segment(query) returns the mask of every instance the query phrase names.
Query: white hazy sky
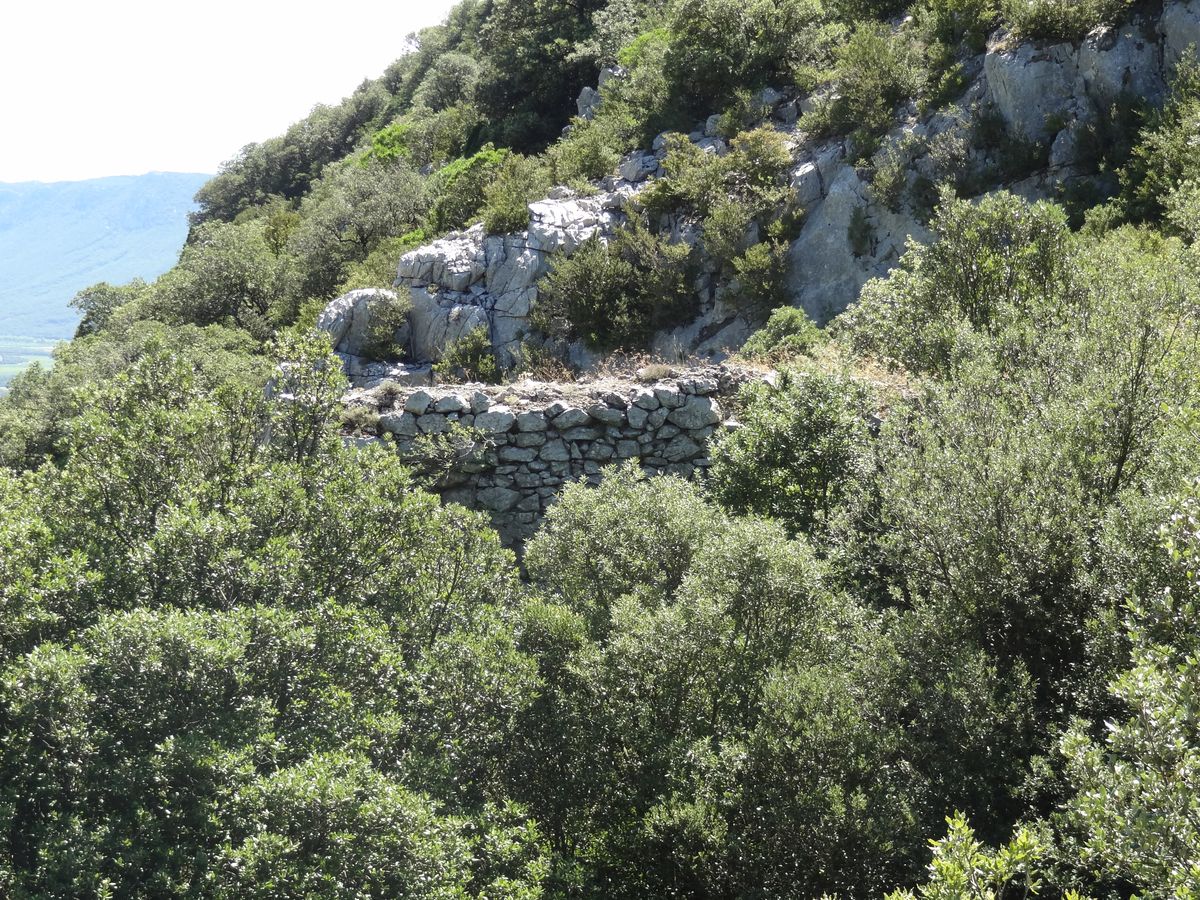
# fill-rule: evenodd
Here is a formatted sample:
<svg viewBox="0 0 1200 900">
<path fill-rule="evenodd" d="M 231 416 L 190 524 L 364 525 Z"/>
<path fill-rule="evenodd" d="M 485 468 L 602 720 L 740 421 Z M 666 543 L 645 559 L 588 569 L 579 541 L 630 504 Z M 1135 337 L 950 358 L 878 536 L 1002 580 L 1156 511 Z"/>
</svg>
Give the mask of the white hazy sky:
<svg viewBox="0 0 1200 900">
<path fill-rule="evenodd" d="M 175 0 L 10 0 L 0 10 L 0 182 L 69 180 L 160 171 L 212 173 L 245 144 L 277 135 L 319 103 L 334 103 L 350 93 L 365 77 L 374 77 L 403 52 L 408 33 L 442 20 L 455 0 L 346 0 L 320 3 L 289 0 L 208 0 L 186 3 Z"/>
</svg>

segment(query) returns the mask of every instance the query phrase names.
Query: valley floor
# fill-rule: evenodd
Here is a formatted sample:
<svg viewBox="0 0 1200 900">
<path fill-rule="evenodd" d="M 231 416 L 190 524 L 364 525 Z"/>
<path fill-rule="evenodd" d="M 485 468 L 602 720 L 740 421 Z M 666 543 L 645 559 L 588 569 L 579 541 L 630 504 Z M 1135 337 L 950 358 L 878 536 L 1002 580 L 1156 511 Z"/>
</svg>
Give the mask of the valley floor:
<svg viewBox="0 0 1200 900">
<path fill-rule="evenodd" d="M 39 362 L 46 366 L 52 364 L 51 352 L 53 348 L 52 342 L 42 339 L 0 335 L 0 397 L 7 392 L 7 386 L 10 380 L 34 362 Z"/>
</svg>

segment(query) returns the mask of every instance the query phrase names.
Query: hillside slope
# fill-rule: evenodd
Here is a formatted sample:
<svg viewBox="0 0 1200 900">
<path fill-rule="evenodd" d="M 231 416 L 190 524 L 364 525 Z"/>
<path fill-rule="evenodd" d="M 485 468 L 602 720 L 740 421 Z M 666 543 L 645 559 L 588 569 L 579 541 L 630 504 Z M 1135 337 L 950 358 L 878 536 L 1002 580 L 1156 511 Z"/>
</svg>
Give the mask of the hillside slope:
<svg viewBox="0 0 1200 900">
<path fill-rule="evenodd" d="M 197 174 L 153 173 L 147 175 L 114 177 L 77 182 L 0 184 L 0 336 L 66 340 L 73 333 L 78 315 L 67 306 L 74 293 L 98 281 L 123 282 L 136 277 L 153 278 L 174 264 L 186 233 L 191 198 L 209 176 Z"/>
<path fill-rule="evenodd" d="M 82 291 L 79 335 L 12 381 L 0 419 L 0 896 L 523 900 L 779 898 L 1200 898 L 1200 152 L 1200 0 L 465 0 L 377 80 L 236 158 L 201 188 L 180 262 L 156 280 Z"/>
</svg>

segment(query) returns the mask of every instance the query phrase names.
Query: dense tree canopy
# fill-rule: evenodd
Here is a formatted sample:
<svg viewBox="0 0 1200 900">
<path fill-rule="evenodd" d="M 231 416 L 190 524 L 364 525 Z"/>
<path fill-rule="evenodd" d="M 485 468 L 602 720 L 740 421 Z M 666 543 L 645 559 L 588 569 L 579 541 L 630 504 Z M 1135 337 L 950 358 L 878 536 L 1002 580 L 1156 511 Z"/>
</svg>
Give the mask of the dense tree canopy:
<svg viewBox="0 0 1200 900">
<path fill-rule="evenodd" d="M 841 87 L 802 115 L 802 130 L 846 134 L 867 158 L 898 103 L 934 101 L 950 60 L 1002 21 L 1049 36 L 1116 19 L 1124 4 L 988 4 L 926 0 L 903 25 L 893 3 L 780 0 L 469 0 L 340 106 L 320 107 L 280 138 L 246 148 L 206 187 L 178 266 L 152 283 L 94 286 L 78 295 L 79 334 L 0 397 L 0 896 L 33 897 L 724 898 L 739 897 L 1192 897 L 1197 895 L 1197 653 L 1200 197 L 1194 139 L 1199 79 L 1185 63 L 1163 110 L 1147 117 L 1106 204 L 1081 217 L 1001 191 L 965 200 L 961 179 L 929 192 L 929 235 L 822 333 L 796 308 L 774 309 L 800 214 L 788 203 L 793 148 L 760 114 L 763 86 Z M 584 195 L 631 149 L 713 112 L 729 152 L 708 153 L 680 133 L 663 137 L 664 167 L 617 238 L 589 242 L 547 274 L 533 316 L 549 336 L 632 350 L 694 313 L 698 270 L 721 277 L 724 302 L 765 325 L 744 351 L 779 370 L 729 399 L 735 422 L 712 436 L 704 479 L 650 478 L 632 461 L 564 490 L 517 562 L 482 515 L 438 500 L 386 440 L 361 443 L 339 432 L 346 379 L 314 317 L 339 290 L 391 284 L 398 253 L 479 221 L 493 234 L 525 229 L 531 201 L 562 182 Z M 572 119 L 574 98 L 602 63 L 622 66 L 592 119 Z M 450 362 L 500 377 L 479 331 Z M 887 168 L 876 161 L 871 191 L 886 195 Z"/>
</svg>

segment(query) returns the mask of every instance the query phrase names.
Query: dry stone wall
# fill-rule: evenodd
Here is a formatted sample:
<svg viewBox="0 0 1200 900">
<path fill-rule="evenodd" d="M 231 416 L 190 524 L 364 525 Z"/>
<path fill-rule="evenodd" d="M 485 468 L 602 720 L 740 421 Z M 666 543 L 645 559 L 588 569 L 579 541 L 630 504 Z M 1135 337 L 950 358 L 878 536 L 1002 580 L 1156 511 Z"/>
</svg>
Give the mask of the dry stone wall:
<svg viewBox="0 0 1200 900">
<path fill-rule="evenodd" d="M 392 391 L 389 408 L 380 409 L 379 432 L 392 435 L 400 453 L 422 463 L 438 457 L 437 442 L 453 450 L 435 488 L 444 500 L 488 512 L 506 544 L 519 544 L 532 535 L 541 519 L 567 483 L 583 481 L 598 485 L 607 466 L 632 462 L 651 475 L 669 474 L 689 478 L 709 467 L 708 441 L 722 429 L 734 427 L 721 403 L 756 373 L 721 366 L 696 369 L 649 385 L 612 380 L 566 385 L 528 381 L 506 387 L 465 386 Z M 358 392 L 349 402 L 362 405 L 380 403 L 379 392 Z"/>
</svg>

